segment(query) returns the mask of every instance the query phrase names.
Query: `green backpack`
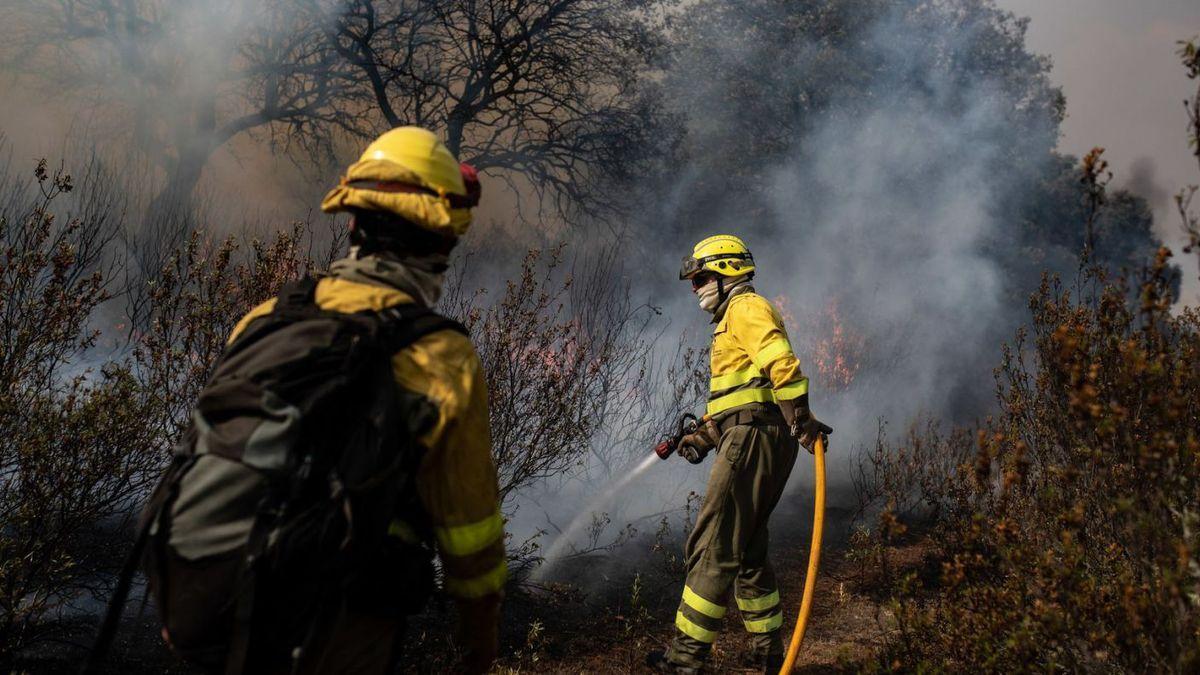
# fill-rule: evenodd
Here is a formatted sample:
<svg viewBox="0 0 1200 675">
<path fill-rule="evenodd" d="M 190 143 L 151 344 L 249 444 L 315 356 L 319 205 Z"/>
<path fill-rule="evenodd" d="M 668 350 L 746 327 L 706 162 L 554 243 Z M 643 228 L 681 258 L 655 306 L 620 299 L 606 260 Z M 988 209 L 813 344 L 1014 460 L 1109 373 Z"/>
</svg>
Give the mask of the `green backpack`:
<svg viewBox="0 0 1200 675">
<path fill-rule="evenodd" d="M 139 563 L 145 573 L 173 647 L 184 658 L 207 669 L 236 673 L 299 663 L 320 634 L 348 610 L 400 616 L 421 610 L 433 586 L 431 537 L 413 483 L 421 455 L 417 439 L 436 422 L 438 412 L 426 399 L 395 386 L 391 356 L 426 335 L 443 329 L 467 333 L 461 325 L 416 305 L 401 305 L 378 312 L 347 314 L 322 310 L 314 303 L 316 280 L 307 277 L 284 287 L 273 311 L 252 321 L 226 350 L 193 409 L 192 423 L 143 511 L 137 540 L 92 652 L 91 664 L 98 663 L 114 635 L 131 579 Z"/>
</svg>

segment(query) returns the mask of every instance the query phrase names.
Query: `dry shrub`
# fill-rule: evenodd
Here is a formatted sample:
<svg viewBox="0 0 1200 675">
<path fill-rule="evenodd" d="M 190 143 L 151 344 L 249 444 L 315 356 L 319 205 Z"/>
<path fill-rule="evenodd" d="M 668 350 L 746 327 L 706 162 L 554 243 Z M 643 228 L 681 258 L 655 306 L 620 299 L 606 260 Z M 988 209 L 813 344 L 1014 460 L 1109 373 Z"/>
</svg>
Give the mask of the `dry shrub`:
<svg viewBox="0 0 1200 675">
<path fill-rule="evenodd" d="M 679 378 L 673 361 L 663 374 L 653 351 L 657 335 L 650 331 L 656 308 L 634 302 L 628 278 L 619 273 L 621 260 L 615 247 L 596 247 L 588 259 L 565 260 L 565 246 L 527 251 L 512 279 L 468 292 L 461 268 L 441 304 L 443 311 L 464 321 L 479 354 L 488 386 L 491 440 L 504 510 L 511 516 L 518 507 L 516 495 L 552 492 L 572 481 L 605 481 L 625 469 L 638 449 L 648 454 L 656 436 L 651 422 L 674 417 L 678 399 L 690 393 L 683 390 L 666 392 L 655 386 L 663 376 L 673 383 Z M 573 557 L 610 551 L 631 539 L 637 530 L 617 514 L 596 513 Z M 509 545 L 510 572 L 521 584 L 542 560 L 541 536 L 560 527 L 548 510 L 543 515 L 549 529 Z M 494 299 L 489 291 L 501 291 Z"/>
<path fill-rule="evenodd" d="M 650 317 L 645 308 L 631 304 L 629 289 L 602 259 L 583 264 L 580 269 L 562 270 L 562 246 L 546 251 L 530 250 L 523 260 L 517 278 L 504 283 L 502 296 L 486 304 L 486 288 L 467 295 L 455 287 L 442 305 L 468 327 L 482 363 L 488 384 L 493 452 L 499 473 L 501 497 L 579 467 L 590 452 L 590 441 L 608 417 L 620 409 L 627 393 L 642 386 L 650 344 L 644 339 Z"/>
<path fill-rule="evenodd" d="M 851 477 L 857 500 L 856 521 L 877 516 L 882 509 L 911 521 L 934 522 L 962 508 L 965 495 L 963 488 L 956 479 L 961 465 L 970 459 L 970 437 L 965 431 L 957 430 L 946 436 L 934 420 L 929 419 L 914 425 L 909 429 L 904 443 L 896 444 L 888 440 L 885 423 L 880 422 L 874 450 L 859 457 Z"/>
<path fill-rule="evenodd" d="M 1200 262 L 1200 217 L 1190 209 L 1200 186 L 1193 184 L 1181 190 L 1175 197 L 1181 228 L 1188 242 L 1184 249 L 1184 253 L 1195 253 Z M 1185 101 L 1188 120 L 1188 139 L 1190 148 L 1195 159 L 1200 163 L 1200 85 L 1192 98 Z M 1200 40 L 1194 39 L 1187 41 L 1180 41 L 1178 54 L 1188 78 L 1194 81 L 1200 80 Z"/>
<path fill-rule="evenodd" d="M 215 241 L 196 231 L 186 238 L 182 246 L 169 254 L 158 275 L 147 282 L 135 306 L 145 308 L 145 328 L 134 335 L 134 364 L 143 386 L 157 398 L 159 408 L 154 433 L 170 445 L 187 424 L 189 412 L 237 321 L 252 307 L 278 294 L 283 284 L 314 270 L 317 266 L 306 243 L 311 234 L 304 223 L 295 223 L 290 230 L 278 231 L 270 242 L 255 238 L 244 246 L 234 236 Z M 341 243 L 335 239 L 329 250 L 335 250 Z"/>
<path fill-rule="evenodd" d="M 974 455 L 947 473 L 942 486 L 919 479 L 891 483 L 934 487 L 933 499 L 951 507 L 939 511 L 929 559 L 941 568 L 932 581 L 910 572 L 894 580 L 892 608 L 895 621 L 877 665 L 890 670 L 962 670 L 1058 672 L 1195 672 L 1200 669 L 1200 357 L 1200 311 L 1190 307 L 1172 314 L 1175 273 L 1165 247 L 1132 284 L 1124 278 L 1113 281 L 1088 258 L 1093 246 L 1091 225 L 1106 202 L 1107 167 L 1098 148 L 1084 159 L 1082 181 L 1087 190 L 1088 232 L 1079 277 L 1070 291 L 1046 277 L 1030 301 L 1031 323 L 1004 352 L 997 374 L 999 411 L 978 429 Z M 885 476 L 922 476 L 927 470 L 911 468 L 915 455 L 883 448 L 868 465 Z M 862 551 L 877 553 L 886 570 L 887 555 L 880 544 L 904 529 L 903 513 L 892 507 L 882 512 L 878 537 L 859 544 Z M 969 447 L 960 441 L 952 456 L 965 457 Z M 1181 199 L 1185 227 L 1190 222 Z"/>
<path fill-rule="evenodd" d="M 1196 532 L 1200 519 L 1200 317 L 1193 309 L 1171 315 L 1169 252 L 1164 248 L 1140 281 L 1140 295 L 1133 301 L 1123 282 L 1109 283 L 1093 273 L 1075 295 L 1046 280 L 1033 299 L 1032 336 L 1020 335 L 998 369 L 1000 412 L 979 430 L 974 462 L 961 466 L 942 494 L 954 504 L 937 527 L 935 550 L 942 571 L 934 589 L 923 589 L 913 574 L 899 580 L 895 599 L 896 627 L 881 664 L 911 670 L 976 666 L 989 670 L 1194 672 L 1200 665 L 1200 557 Z"/>
<path fill-rule="evenodd" d="M 87 355 L 99 333 L 90 327 L 94 312 L 109 296 L 109 279 L 114 269 L 103 254 L 117 234 L 111 224 L 89 219 L 55 220 L 53 204 L 75 187 L 71 177 L 61 170 L 50 173 L 43 160 L 35 171 L 36 189 L 4 172 L 4 206 L 0 214 L 0 659 L 49 635 L 42 621 L 48 614 L 64 611 L 98 583 L 96 577 L 120 546 L 94 536 L 99 528 L 121 524 L 158 465 L 141 423 L 147 402 L 126 363 L 89 366 Z"/>
</svg>

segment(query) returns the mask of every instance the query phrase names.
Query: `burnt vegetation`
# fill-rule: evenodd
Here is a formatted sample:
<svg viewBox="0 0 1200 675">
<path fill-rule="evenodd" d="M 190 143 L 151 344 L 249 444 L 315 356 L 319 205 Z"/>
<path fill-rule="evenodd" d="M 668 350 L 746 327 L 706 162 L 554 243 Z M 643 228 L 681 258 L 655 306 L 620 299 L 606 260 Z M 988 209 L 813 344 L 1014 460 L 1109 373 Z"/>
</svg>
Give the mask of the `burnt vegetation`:
<svg viewBox="0 0 1200 675">
<path fill-rule="evenodd" d="M 906 242 L 883 241 L 904 212 L 924 205 L 923 185 L 947 181 L 968 158 L 988 177 L 982 212 L 999 224 L 971 244 L 972 259 L 997 269 L 999 306 L 969 358 L 950 354 L 952 403 L 893 434 L 882 421 L 874 447 L 856 450 L 851 473 L 857 504 L 831 514 L 835 532 L 817 622 L 833 622 L 855 607 L 868 619 L 816 638 L 842 646 L 812 658 L 836 668 L 901 671 L 1192 672 L 1200 666 L 1200 323 L 1193 298 L 1179 298 L 1179 277 L 1200 250 L 1193 186 L 1176 195 L 1179 225 L 1191 244 L 1175 259 L 1156 237 L 1146 200 L 1115 188 L 1101 149 L 1079 160 L 1054 150 L 1066 103 L 1050 80 L 1050 62 L 1025 48 L 1026 23 L 985 0 L 669 1 L 536 0 L 231 2 L 222 17 L 176 1 L 29 0 L 4 11 L 14 35 L 0 55 L 22 85 L 89 101 L 100 140 L 129 150 L 119 162 L 99 149 L 75 164 L 0 160 L 0 665 L 35 670 L 78 658 L 119 567 L 141 499 L 156 478 L 236 320 L 291 279 L 325 268 L 346 250 L 342 222 L 253 222 L 241 233 L 214 217 L 222 196 L 206 190 L 205 169 L 222 148 L 261 148 L 290 157 L 315 196 L 364 140 L 396 124 L 424 124 L 512 201 L 511 218 L 537 233 L 526 238 L 487 222 L 464 245 L 440 309 L 468 326 L 485 368 L 504 514 L 540 524 L 508 542 L 511 570 L 501 667 L 515 671 L 630 671 L 667 636 L 683 568 L 679 550 L 700 497 L 680 483 L 650 515 L 606 503 L 562 557 L 560 574 L 538 578 L 546 546 L 574 513 L 531 513 L 548 494 L 586 494 L 618 478 L 706 396 L 704 334 L 679 339 L 680 324 L 664 321 L 658 270 L 705 223 L 753 223 L 760 241 L 793 237 L 798 248 L 809 233 L 775 202 L 782 173 L 819 161 L 828 130 L 865 117 L 910 133 L 908 113 L 955 121 L 1004 110 L 997 123 L 960 132 L 966 149 L 888 178 L 890 201 L 843 225 L 854 245 L 904 257 Z M 810 374 L 843 402 L 887 381 L 912 354 L 901 346 L 942 315 L 869 323 L 871 286 L 850 285 L 815 309 L 779 301 Z M 445 603 L 435 602 L 418 620 L 404 666 L 423 671 L 450 669 L 457 657 Z M 143 619 L 116 655 L 118 669 L 162 671 L 173 663 Z M 1199 92 L 1187 101 L 1190 146 L 1200 163 Z M 803 560 L 806 532 L 790 528 L 778 555 Z M 1191 81 L 1200 78 L 1197 44 L 1181 42 L 1179 55 Z M 807 520 L 808 493 L 786 497 L 781 517 Z M 800 578 L 783 578 L 789 630 Z M 821 221 L 833 207 L 815 198 L 803 218 Z M 733 668 L 737 649 L 718 647 L 715 666 Z M 994 380 L 976 377 L 979 360 L 996 367 Z"/>
</svg>

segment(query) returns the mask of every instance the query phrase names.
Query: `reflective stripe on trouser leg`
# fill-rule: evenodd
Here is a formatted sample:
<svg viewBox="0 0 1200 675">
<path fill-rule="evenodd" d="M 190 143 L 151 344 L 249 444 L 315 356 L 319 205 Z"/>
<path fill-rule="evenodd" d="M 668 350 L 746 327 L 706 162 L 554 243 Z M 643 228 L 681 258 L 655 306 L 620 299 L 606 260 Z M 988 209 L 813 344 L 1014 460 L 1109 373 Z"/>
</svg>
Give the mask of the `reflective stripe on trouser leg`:
<svg viewBox="0 0 1200 675">
<path fill-rule="evenodd" d="M 721 621 L 712 619 L 694 612 L 688 607 L 682 607 L 677 611 L 675 625 L 679 632 L 696 641 L 709 645 L 713 643 L 720 629 Z"/>
<path fill-rule="evenodd" d="M 724 617 L 726 613 L 726 608 L 724 605 L 705 598 L 690 587 L 685 585 L 682 598 L 683 605 L 689 607 L 699 613 L 713 619 L 720 619 Z"/>
<path fill-rule="evenodd" d="M 753 633 L 769 633 L 773 631 L 777 631 L 782 625 L 782 610 L 776 609 L 772 614 L 762 619 L 751 619 L 743 615 L 744 623 L 747 631 Z"/>
<path fill-rule="evenodd" d="M 737 603 L 747 632 L 761 634 L 776 631 L 782 626 L 782 613 L 779 594 L 777 590 L 768 594 L 751 597 L 737 597 Z M 745 591 L 739 588 L 740 593 Z"/>
<path fill-rule="evenodd" d="M 751 612 L 755 612 L 759 613 L 773 609 L 780 604 L 780 598 L 777 590 L 768 594 L 756 597 L 747 597 L 749 598 L 738 597 L 737 602 L 738 608 L 744 613 Z"/>
<path fill-rule="evenodd" d="M 693 589 L 690 585 L 685 585 L 675 620 L 677 634 L 673 644 L 681 646 L 679 650 L 672 650 L 671 659 L 681 664 L 695 667 L 702 663 L 718 633 L 727 610 L 724 603 L 715 601 L 710 598 L 719 598 L 720 594 L 711 594 L 707 597 Z"/>
</svg>

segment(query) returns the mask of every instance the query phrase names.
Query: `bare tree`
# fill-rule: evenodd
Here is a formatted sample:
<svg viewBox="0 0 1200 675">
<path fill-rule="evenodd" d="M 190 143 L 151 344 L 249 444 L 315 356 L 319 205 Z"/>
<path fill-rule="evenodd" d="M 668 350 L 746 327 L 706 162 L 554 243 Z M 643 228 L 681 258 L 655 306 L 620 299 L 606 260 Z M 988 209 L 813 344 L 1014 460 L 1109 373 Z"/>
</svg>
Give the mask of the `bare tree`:
<svg viewBox="0 0 1200 675">
<path fill-rule="evenodd" d="M 455 0 L 447 2 L 420 0 L 351 0 L 333 4 L 308 0 L 312 15 L 325 11 L 325 19 L 317 21 L 344 63 L 355 70 L 356 95 L 339 101 L 342 126 L 365 137 L 398 125 L 415 124 L 437 130 L 457 157 L 508 182 L 513 189 L 530 188 L 558 214 L 579 212 L 595 215 L 617 212 L 622 201 L 603 189 L 638 173 L 671 138 L 644 76 L 663 54 L 660 19 L 663 0 Z M 374 116 L 362 117 L 361 106 L 369 106 Z"/>
</svg>

